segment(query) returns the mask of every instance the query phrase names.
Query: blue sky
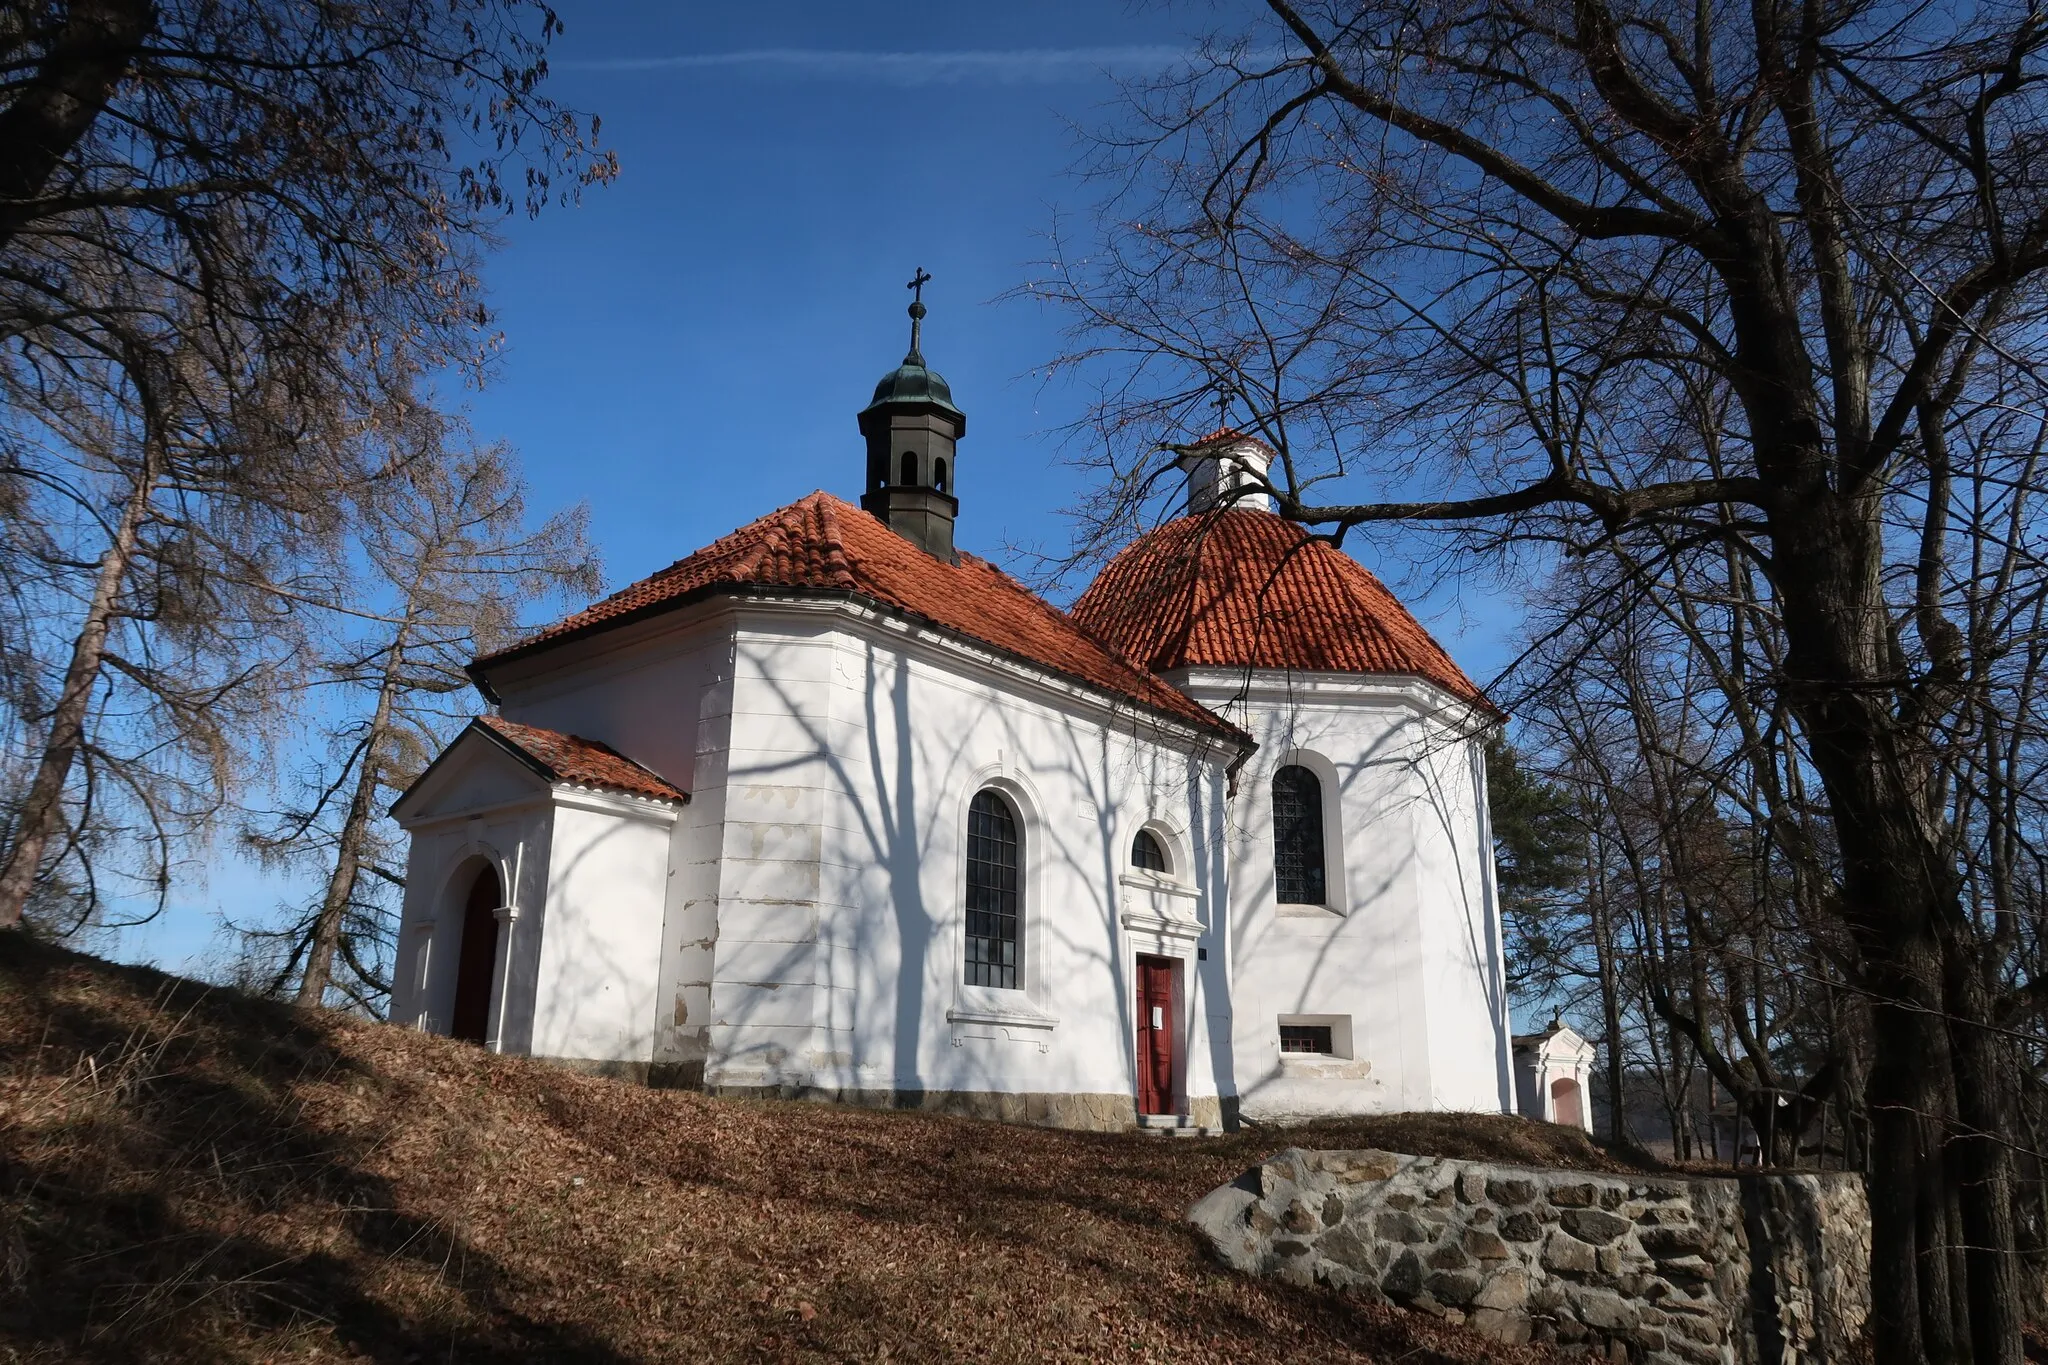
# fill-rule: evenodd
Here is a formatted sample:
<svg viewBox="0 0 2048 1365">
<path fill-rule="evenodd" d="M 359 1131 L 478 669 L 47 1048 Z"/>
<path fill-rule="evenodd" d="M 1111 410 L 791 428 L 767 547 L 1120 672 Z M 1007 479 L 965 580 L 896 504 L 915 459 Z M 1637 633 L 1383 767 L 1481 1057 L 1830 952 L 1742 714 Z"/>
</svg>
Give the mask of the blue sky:
<svg viewBox="0 0 2048 1365">
<path fill-rule="evenodd" d="M 1061 429 L 1080 414 L 1086 392 L 1039 378 L 1061 347 L 1064 316 L 1005 296 L 1029 276 L 1053 220 L 1084 221 L 1089 190 L 1070 173 L 1082 150 L 1075 129 L 1110 122 L 1116 89 L 1104 68 L 1134 74 L 1167 60 L 1228 7 L 858 2 L 715 6 L 556 0 L 568 27 L 550 59 L 556 96 L 600 116 L 623 173 L 575 207 L 511 222 L 485 272 L 506 344 L 489 386 L 460 395 L 480 433 L 519 449 L 537 513 L 582 501 L 612 587 L 645 575 L 756 516 L 818 488 L 856 497 L 864 458 L 853 415 L 907 344 L 905 282 L 919 265 L 931 272 L 924 350 L 971 419 L 957 466 L 963 547 L 1000 559 L 1005 545 L 1064 546 L 1079 474 L 1062 463 Z M 158 921 L 105 946 L 122 956 L 190 968 L 212 947 L 221 912 L 257 919 L 289 889 L 224 856 Z M 1507 662 L 1499 614 L 1485 598 L 1437 593 L 1410 602 L 1476 677 Z M 1367 559 L 1397 584 L 1401 566 Z"/>
</svg>

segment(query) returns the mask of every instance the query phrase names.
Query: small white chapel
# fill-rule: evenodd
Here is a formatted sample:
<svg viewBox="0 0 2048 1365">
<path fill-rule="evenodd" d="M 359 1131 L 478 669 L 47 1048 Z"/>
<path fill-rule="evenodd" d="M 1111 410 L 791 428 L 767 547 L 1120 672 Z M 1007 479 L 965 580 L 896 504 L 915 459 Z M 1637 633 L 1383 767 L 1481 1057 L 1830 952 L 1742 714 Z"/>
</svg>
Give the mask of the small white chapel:
<svg viewBox="0 0 2048 1365">
<path fill-rule="evenodd" d="M 1272 512 L 1262 489 L 1270 449 L 1227 428 L 1186 448 L 1185 514 L 1134 541 L 1065 612 L 955 542 L 974 483 L 964 412 L 921 354 L 922 301 L 912 304 L 911 350 L 857 416 L 866 451 L 858 505 L 821 491 L 774 511 L 469 669 L 488 704 L 394 806 L 411 842 L 391 1018 L 422 1029 L 654 1084 L 948 1111 L 1071 1127 L 1208 1129 L 1378 1111 L 1517 1111 L 1482 747 L 1499 714 L 1373 573 Z"/>
</svg>

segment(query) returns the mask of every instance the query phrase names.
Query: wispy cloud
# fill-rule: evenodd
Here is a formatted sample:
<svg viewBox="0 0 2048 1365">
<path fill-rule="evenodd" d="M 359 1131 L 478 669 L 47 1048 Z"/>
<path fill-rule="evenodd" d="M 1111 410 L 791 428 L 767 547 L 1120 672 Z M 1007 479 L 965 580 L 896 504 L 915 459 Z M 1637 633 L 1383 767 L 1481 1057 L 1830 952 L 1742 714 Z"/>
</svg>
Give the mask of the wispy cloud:
<svg viewBox="0 0 2048 1365">
<path fill-rule="evenodd" d="M 747 69 L 824 79 L 877 82 L 901 86 L 979 82 L 1006 84 L 1053 84 L 1092 80 L 1103 74 L 1163 69 L 1194 57 L 1193 50 L 1163 44 L 1085 48 L 925 51 L 873 51 L 791 48 L 763 48 L 725 52 L 571 61 L 557 64 L 564 69 L 609 72 L 680 70 Z"/>
</svg>

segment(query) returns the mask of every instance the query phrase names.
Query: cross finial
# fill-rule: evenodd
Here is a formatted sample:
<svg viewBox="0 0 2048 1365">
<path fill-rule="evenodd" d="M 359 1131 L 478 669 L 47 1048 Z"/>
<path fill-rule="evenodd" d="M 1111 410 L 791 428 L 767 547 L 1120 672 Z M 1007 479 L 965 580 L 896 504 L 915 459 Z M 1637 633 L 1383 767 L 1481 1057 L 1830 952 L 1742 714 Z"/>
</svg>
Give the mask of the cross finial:
<svg viewBox="0 0 2048 1365">
<path fill-rule="evenodd" d="M 912 323 L 910 349 L 905 364 L 924 364 L 921 352 L 921 322 L 927 311 L 921 300 L 922 286 L 934 278 L 920 266 L 914 271 L 914 278 L 905 286 L 913 291 L 913 301 L 908 310 Z"/>
</svg>

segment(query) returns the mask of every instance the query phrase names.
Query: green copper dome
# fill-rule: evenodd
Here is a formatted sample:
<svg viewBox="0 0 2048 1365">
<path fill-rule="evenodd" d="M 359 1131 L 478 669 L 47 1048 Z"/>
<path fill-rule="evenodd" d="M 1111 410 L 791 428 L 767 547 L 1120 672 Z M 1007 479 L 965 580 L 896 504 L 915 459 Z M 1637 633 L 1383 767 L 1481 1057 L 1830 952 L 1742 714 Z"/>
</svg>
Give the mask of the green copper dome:
<svg viewBox="0 0 2048 1365">
<path fill-rule="evenodd" d="M 928 404 L 938 407 L 951 414 L 964 416 L 954 404 L 949 386 L 943 377 L 923 364 L 921 356 L 913 352 L 902 365 L 882 378 L 876 385 L 868 411 L 887 405 L 904 404 Z"/>
</svg>

